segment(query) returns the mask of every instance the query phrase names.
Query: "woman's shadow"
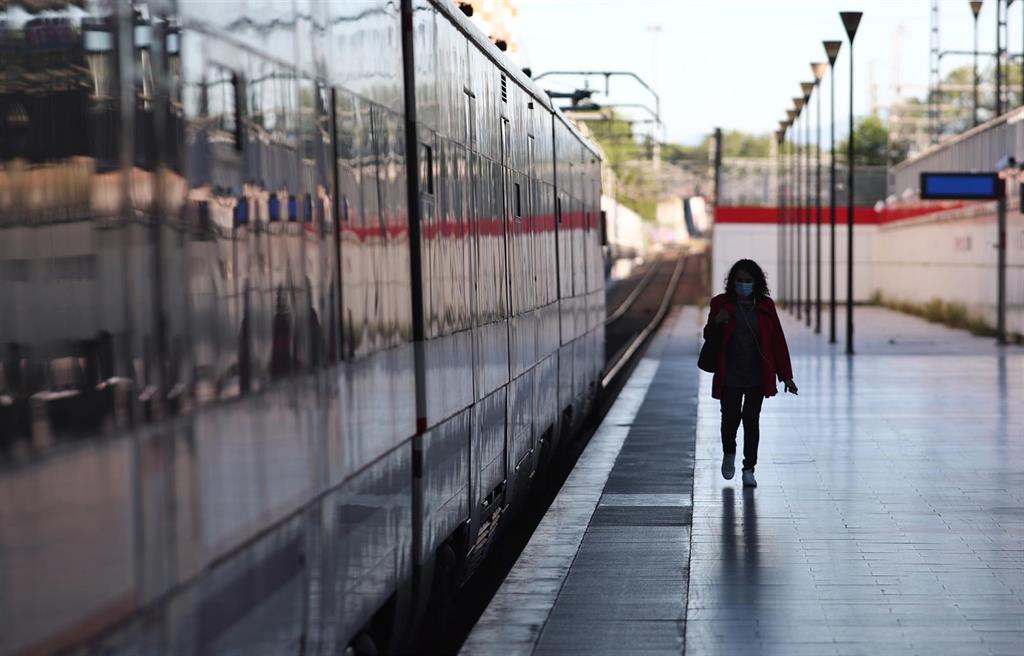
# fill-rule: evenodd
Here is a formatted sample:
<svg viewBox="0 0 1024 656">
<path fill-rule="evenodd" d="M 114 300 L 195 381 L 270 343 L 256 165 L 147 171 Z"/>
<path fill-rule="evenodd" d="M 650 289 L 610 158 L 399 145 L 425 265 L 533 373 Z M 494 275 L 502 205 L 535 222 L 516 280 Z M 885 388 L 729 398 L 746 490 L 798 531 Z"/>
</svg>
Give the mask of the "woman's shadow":
<svg viewBox="0 0 1024 656">
<path fill-rule="evenodd" d="M 722 546 L 722 572 L 730 594 L 742 594 L 742 598 L 734 600 L 747 605 L 754 601 L 751 591 L 755 590 L 760 577 L 759 562 L 759 539 L 757 523 L 756 496 L 754 488 L 743 488 L 742 511 L 742 534 L 737 538 L 735 489 L 731 486 L 722 488 L 722 517 L 721 524 Z"/>
</svg>

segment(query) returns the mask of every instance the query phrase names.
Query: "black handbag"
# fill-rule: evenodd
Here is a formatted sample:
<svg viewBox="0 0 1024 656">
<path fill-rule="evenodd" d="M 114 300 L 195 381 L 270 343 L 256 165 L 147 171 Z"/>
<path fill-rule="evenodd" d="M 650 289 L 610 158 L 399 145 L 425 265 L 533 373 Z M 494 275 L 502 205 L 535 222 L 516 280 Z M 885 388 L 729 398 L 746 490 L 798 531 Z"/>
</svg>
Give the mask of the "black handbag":
<svg viewBox="0 0 1024 656">
<path fill-rule="evenodd" d="M 721 336 L 722 332 L 719 327 L 714 326 L 711 331 L 710 335 L 704 342 L 701 348 L 698 359 L 698 368 L 711 374 L 716 372 L 721 344 Z"/>
</svg>

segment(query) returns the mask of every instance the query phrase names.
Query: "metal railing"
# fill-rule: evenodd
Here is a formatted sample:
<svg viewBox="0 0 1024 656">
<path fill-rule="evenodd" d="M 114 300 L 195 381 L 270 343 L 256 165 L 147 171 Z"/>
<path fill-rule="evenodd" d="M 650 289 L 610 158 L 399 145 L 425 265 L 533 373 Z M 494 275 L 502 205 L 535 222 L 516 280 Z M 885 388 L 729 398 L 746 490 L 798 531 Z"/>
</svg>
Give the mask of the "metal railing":
<svg viewBox="0 0 1024 656">
<path fill-rule="evenodd" d="M 909 190 L 915 196 L 919 195 L 920 176 L 921 172 L 946 171 L 983 172 L 994 170 L 996 163 L 1004 156 L 1011 155 L 1020 160 L 1024 153 L 1024 106 L 1011 111 L 935 146 L 918 156 L 894 166 L 890 193 L 901 197 Z"/>
<path fill-rule="evenodd" d="M 723 206 L 776 206 L 778 189 L 775 167 L 767 160 L 755 164 L 748 161 L 734 163 L 727 160 L 723 165 L 721 180 L 720 201 Z M 888 187 L 888 169 L 884 166 L 865 166 L 856 166 L 855 203 L 858 207 L 869 207 L 886 198 Z M 846 165 L 837 165 L 837 206 L 846 206 Z M 829 188 L 829 171 L 827 158 L 823 156 L 821 185 L 822 203 L 827 208 Z M 811 169 L 811 193 L 814 193 L 815 171 Z"/>
</svg>

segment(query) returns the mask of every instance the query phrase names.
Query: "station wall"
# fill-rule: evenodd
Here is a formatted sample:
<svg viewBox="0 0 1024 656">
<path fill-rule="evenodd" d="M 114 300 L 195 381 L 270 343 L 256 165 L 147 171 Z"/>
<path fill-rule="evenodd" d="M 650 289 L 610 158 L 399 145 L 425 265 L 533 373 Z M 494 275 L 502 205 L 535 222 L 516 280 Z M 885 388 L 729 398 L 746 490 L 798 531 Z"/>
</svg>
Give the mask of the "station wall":
<svg viewBox="0 0 1024 656">
<path fill-rule="evenodd" d="M 947 303 L 963 303 L 969 314 L 994 327 L 996 321 L 997 276 L 996 257 L 997 220 L 994 203 L 979 203 L 935 211 L 926 208 L 873 211 L 875 217 L 857 211 L 854 232 L 854 302 L 868 302 L 878 293 L 887 300 L 923 304 L 939 299 Z M 720 208 L 719 215 L 726 220 L 716 222 L 713 234 L 713 293 L 721 293 L 729 266 L 741 257 L 750 257 L 764 267 L 775 299 L 781 296 L 778 256 L 778 224 L 767 220 L 775 208 Z M 1024 217 L 1013 201 L 1008 212 L 1007 247 L 1007 328 L 1010 333 L 1024 334 Z M 837 226 L 837 301 L 846 302 L 846 226 Z M 822 226 L 823 299 L 829 299 L 829 233 L 827 224 Z M 817 272 L 812 268 L 812 285 Z"/>
<path fill-rule="evenodd" d="M 972 316 L 983 319 L 990 326 L 996 326 L 997 276 L 997 217 L 994 203 L 984 203 L 878 225 L 872 265 L 873 286 L 887 299 L 924 304 L 936 299 L 964 305 Z M 1007 331 L 1019 335 L 1024 334 L 1024 216 L 1013 206 L 1007 213 Z"/>
<path fill-rule="evenodd" d="M 754 220 L 743 221 L 744 213 L 737 213 L 726 222 L 717 221 L 714 225 L 712 240 L 712 294 L 724 292 L 724 280 L 732 264 L 738 259 L 747 258 L 755 260 L 765 271 L 773 297 L 778 300 L 783 297 L 779 265 L 779 227 L 777 223 L 759 220 L 766 209 L 774 213 L 774 208 L 752 208 L 758 211 L 747 216 Z M 870 299 L 874 290 L 870 270 L 871 253 L 877 225 L 857 223 L 854 229 L 854 299 L 858 303 Z M 846 301 L 846 226 L 836 226 L 836 242 L 837 300 Z M 829 298 L 830 273 L 829 268 L 829 230 L 827 225 L 822 225 L 821 246 L 823 267 L 821 278 L 824 299 Z M 817 253 L 816 229 L 812 228 L 812 262 L 816 263 Z M 816 269 L 812 268 L 812 299 L 816 294 Z M 806 253 L 806 243 L 801 242 L 801 253 Z M 806 270 L 803 270 L 802 291 L 806 280 Z"/>
</svg>

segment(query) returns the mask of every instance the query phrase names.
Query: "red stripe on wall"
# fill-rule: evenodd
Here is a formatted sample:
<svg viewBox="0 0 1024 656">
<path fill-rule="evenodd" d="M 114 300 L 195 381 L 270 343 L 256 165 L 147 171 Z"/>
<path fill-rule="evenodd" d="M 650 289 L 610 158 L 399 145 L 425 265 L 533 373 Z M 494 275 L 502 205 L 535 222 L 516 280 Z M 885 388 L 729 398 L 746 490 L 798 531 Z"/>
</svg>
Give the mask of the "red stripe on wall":
<svg viewBox="0 0 1024 656">
<path fill-rule="evenodd" d="M 720 223 L 736 223 L 775 224 L 779 223 L 779 211 L 774 207 L 734 206 L 722 206 L 715 211 L 715 222 Z M 872 207 L 856 207 L 854 211 L 854 224 L 875 224 L 879 222 L 879 216 Z M 837 208 L 836 218 L 837 222 L 845 224 L 847 213 L 845 208 Z M 826 225 L 829 221 L 829 208 L 822 208 L 822 223 Z M 816 221 L 816 211 L 813 207 L 811 211 L 812 223 Z"/>
<path fill-rule="evenodd" d="M 879 212 L 872 207 L 856 207 L 854 211 L 854 223 L 858 225 L 882 224 L 909 219 L 958 208 L 969 204 L 964 202 L 913 205 L 895 208 L 886 208 Z M 717 223 L 744 224 L 776 224 L 780 221 L 778 209 L 774 207 L 752 206 L 723 206 L 716 209 L 715 218 Z M 845 207 L 838 207 L 836 214 L 837 225 L 846 223 L 847 211 Z M 822 225 L 829 223 L 829 208 L 822 207 Z M 812 223 L 816 223 L 816 208 L 811 208 Z M 805 220 L 805 216 L 801 213 L 800 220 Z"/>
</svg>

